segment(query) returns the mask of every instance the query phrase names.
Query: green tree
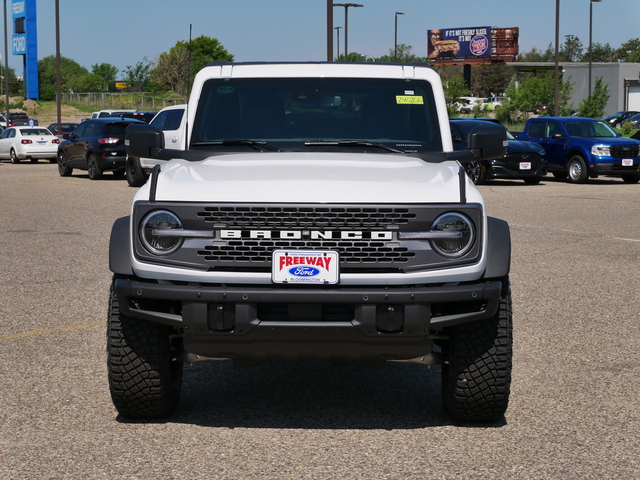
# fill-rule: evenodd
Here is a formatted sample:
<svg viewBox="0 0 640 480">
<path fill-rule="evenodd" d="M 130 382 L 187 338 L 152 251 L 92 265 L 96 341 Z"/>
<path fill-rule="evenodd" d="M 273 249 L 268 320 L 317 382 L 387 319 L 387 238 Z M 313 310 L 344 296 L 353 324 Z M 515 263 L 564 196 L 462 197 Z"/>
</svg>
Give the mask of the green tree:
<svg viewBox="0 0 640 480">
<path fill-rule="evenodd" d="M 635 38 L 629 40 L 621 45 L 617 52 L 619 60 L 629 62 L 640 62 L 640 38 Z"/>
<path fill-rule="evenodd" d="M 404 44 L 398 44 L 396 50 L 392 49 L 389 50 L 389 54 L 375 59 L 376 62 L 387 62 L 408 63 L 424 61 L 423 57 L 422 59 L 411 53 L 412 46 Z"/>
<path fill-rule="evenodd" d="M 495 65 L 480 65 L 472 67 L 471 80 L 471 89 L 478 97 L 485 97 L 497 95 L 501 95 L 507 88 L 514 74 L 513 69 L 503 64 L 497 64 Z"/>
<path fill-rule="evenodd" d="M 553 62 L 555 58 L 555 50 L 552 44 L 550 43 L 545 51 L 538 50 L 534 45 L 530 51 L 521 53 L 518 58 L 518 61 L 523 62 Z"/>
<path fill-rule="evenodd" d="M 40 98 L 43 100 L 54 100 L 56 96 L 57 75 L 56 72 L 56 57 L 53 55 L 42 58 L 38 63 L 39 83 Z M 60 88 L 62 93 L 66 93 L 71 91 L 70 84 L 74 78 L 90 74 L 88 70 L 73 60 L 62 56 L 60 59 Z"/>
<path fill-rule="evenodd" d="M 449 116 L 459 116 L 459 113 L 456 108 L 456 103 L 460 102 L 460 98 L 463 96 L 470 96 L 471 92 L 466 88 L 463 76 L 450 77 L 452 78 L 443 83 L 443 87 L 446 105 Z"/>
<path fill-rule="evenodd" d="M 604 44 L 594 43 L 593 42 L 591 50 L 591 61 L 595 63 L 598 62 L 616 62 L 618 58 L 618 54 L 617 50 L 613 49 L 609 43 Z M 581 61 L 585 62 L 589 62 L 589 50 L 587 46 L 581 60 Z"/>
<path fill-rule="evenodd" d="M 69 91 L 81 93 L 96 92 L 103 92 L 107 91 L 107 84 L 102 76 L 90 73 L 73 77 L 66 83 Z"/>
<path fill-rule="evenodd" d="M 354 62 L 362 62 L 373 61 L 372 59 L 368 59 L 365 55 L 355 52 L 349 52 L 348 57 L 348 61 L 353 63 Z M 341 54 L 340 56 L 336 58 L 335 62 L 344 62 L 344 54 Z"/>
<path fill-rule="evenodd" d="M 582 58 L 584 49 L 583 45 L 578 36 L 572 35 L 567 35 L 565 38 L 565 41 L 561 46 L 559 50 L 559 61 L 566 62 L 574 62 L 578 61 Z"/>
<path fill-rule="evenodd" d="M 603 82 L 602 78 L 599 77 L 596 81 L 592 94 L 583 100 L 580 105 L 578 110 L 580 116 L 592 118 L 602 118 L 605 112 L 605 108 L 610 96 L 609 87 Z"/>
<path fill-rule="evenodd" d="M 151 64 L 145 56 L 143 60 L 138 62 L 134 66 L 125 66 L 125 79 L 128 85 L 129 91 L 136 92 L 140 92 L 145 91 L 148 82 L 150 78 Z"/>
<path fill-rule="evenodd" d="M 505 95 L 507 99 L 502 106 L 496 109 L 496 113 L 499 118 L 504 118 L 508 117 L 512 122 L 521 120 L 525 118 L 528 112 L 537 112 L 540 105 L 544 105 L 548 106 L 547 113 L 553 113 L 555 82 L 553 73 L 533 75 L 522 79 L 517 89 L 514 82 L 509 87 Z M 558 99 L 560 107 L 560 114 L 565 115 L 570 113 L 571 107 L 568 103 L 570 97 L 573 90 L 572 83 L 569 80 L 559 83 L 559 94 Z"/>
<path fill-rule="evenodd" d="M 234 57 L 222 45 L 217 39 L 205 36 L 200 36 L 190 42 L 180 41 L 167 52 L 160 54 L 151 73 L 152 80 L 162 89 L 174 91 L 181 95 L 188 95 L 191 86 L 196 73 L 210 63 L 216 61 L 233 61 Z"/>
<path fill-rule="evenodd" d="M 104 81 L 105 85 L 107 86 L 107 90 L 111 90 L 115 91 L 115 87 L 114 84 L 117 80 L 118 68 L 110 64 L 106 63 L 92 65 L 91 70 L 92 74 L 100 76 Z"/>
</svg>

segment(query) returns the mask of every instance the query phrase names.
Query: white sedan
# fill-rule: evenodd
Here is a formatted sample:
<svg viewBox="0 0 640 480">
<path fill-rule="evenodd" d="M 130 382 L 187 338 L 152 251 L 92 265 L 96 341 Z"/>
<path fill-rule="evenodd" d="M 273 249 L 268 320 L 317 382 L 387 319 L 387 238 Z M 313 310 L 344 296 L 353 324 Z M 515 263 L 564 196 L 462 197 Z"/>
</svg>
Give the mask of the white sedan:
<svg viewBox="0 0 640 480">
<path fill-rule="evenodd" d="M 10 159 L 12 163 L 18 163 L 24 159 L 28 159 L 34 163 L 41 159 L 47 159 L 52 163 L 57 162 L 57 151 L 60 140 L 46 128 L 34 126 L 17 126 L 6 129 L 0 137 L 0 159 Z"/>
</svg>

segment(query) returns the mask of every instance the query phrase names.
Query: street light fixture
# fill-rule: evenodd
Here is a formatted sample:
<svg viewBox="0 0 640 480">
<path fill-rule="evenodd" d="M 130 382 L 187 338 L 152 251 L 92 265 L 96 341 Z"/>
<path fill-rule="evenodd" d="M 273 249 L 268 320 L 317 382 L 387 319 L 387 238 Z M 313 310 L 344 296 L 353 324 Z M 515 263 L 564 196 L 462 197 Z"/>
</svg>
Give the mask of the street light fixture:
<svg viewBox="0 0 640 480">
<path fill-rule="evenodd" d="M 395 12 L 395 20 L 394 41 L 394 61 L 397 61 L 397 37 L 398 25 L 398 21 L 397 19 L 398 15 L 404 15 L 404 13 L 402 12 Z"/>
<path fill-rule="evenodd" d="M 334 30 L 336 30 L 337 39 L 336 40 L 336 50 L 337 48 L 336 56 L 336 60 L 339 59 L 339 45 L 340 41 L 339 39 L 340 35 L 339 34 L 339 30 L 343 27 L 339 26 L 338 27 L 334 27 Z"/>
<path fill-rule="evenodd" d="M 589 52 L 588 81 L 588 95 L 591 96 L 592 90 L 592 35 L 593 13 L 593 3 L 599 3 L 603 0 L 589 0 L 590 7 L 589 26 Z"/>
<path fill-rule="evenodd" d="M 346 63 L 348 60 L 348 7 L 361 7 L 365 6 L 361 4 L 349 3 L 337 3 L 332 6 L 340 6 L 345 8 L 345 27 L 344 25 L 345 33 L 345 47 L 344 52 L 345 50 L 344 57 Z"/>
</svg>

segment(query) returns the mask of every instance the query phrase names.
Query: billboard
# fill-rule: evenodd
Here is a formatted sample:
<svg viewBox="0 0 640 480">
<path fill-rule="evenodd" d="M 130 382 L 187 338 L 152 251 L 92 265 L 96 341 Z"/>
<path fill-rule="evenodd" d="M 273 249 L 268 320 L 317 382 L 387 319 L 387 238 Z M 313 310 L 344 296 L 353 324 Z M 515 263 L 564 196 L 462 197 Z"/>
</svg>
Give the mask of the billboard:
<svg viewBox="0 0 640 480">
<path fill-rule="evenodd" d="M 492 53 L 492 31 L 491 27 L 486 26 L 484 27 L 472 27 L 441 29 L 433 29 L 427 31 L 427 60 L 450 59 L 461 59 L 491 57 Z"/>
<path fill-rule="evenodd" d="M 24 71 L 23 76 L 25 83 L 25 99 L 39 99 L 38 71 L 37 40 L 37 27 L 36 0 L 13 0 L 11 8 L 14 30 L 12 37 L 12 51 L 13 55 L 19 55 L 23 56 L 23 65 Z"/>
</svg>

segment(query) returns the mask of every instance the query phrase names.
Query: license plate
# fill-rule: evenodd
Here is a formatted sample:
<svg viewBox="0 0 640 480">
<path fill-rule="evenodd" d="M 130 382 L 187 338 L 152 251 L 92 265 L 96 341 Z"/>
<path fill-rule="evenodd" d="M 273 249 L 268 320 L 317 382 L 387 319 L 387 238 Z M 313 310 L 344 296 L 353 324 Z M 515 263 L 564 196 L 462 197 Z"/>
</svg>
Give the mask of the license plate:
<svg viewBox="0 0 640 480">
<path fill-rule="evenodd" d="M 520 162 L 519 166 L 520 170 L 531 170 L 532 166 L 531 162 Z"/>
<path fill-rule="evenodd" d="M 277 283 L 320 284 L 337 284 L 339 280 L 339 256 L 337 251 L 324 251 L 278 250 L 273 252 L 272 259 L 272 282 Z"/>
<path fill-rule="evenodd" d="M 633 159 L 622 159 L 622 166 L 633 166 Z"/>
</svg>

